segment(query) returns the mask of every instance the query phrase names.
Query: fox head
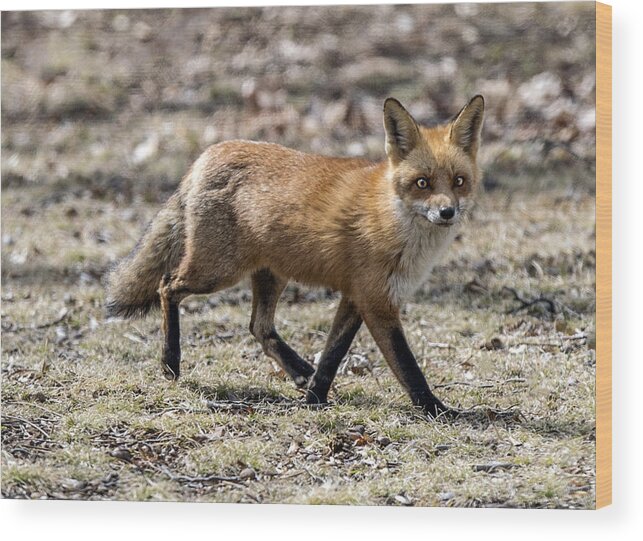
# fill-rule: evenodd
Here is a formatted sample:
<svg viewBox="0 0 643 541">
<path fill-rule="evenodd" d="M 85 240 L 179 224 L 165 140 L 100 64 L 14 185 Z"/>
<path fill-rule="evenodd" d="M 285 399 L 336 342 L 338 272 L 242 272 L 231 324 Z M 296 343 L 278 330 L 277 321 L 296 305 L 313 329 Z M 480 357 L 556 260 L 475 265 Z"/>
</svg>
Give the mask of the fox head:
<svg viewBox="0 0 643 541">
<path fill-rule="evenodd" d="M 384 123 L 386 134 L 386 151 L 389 163 L 389 174 L 400 203 L 407 214 L 438 226 L 448 227 L 460 221 L 472 204 L 472 198 L 480 181 L 480 173 L 476 163 L 484 112 L 484 98 L 478 94 L 448 123 L 431 128 L 421 127 L 396 99 L 388 98 L 384 105 Z"/>
</svg>

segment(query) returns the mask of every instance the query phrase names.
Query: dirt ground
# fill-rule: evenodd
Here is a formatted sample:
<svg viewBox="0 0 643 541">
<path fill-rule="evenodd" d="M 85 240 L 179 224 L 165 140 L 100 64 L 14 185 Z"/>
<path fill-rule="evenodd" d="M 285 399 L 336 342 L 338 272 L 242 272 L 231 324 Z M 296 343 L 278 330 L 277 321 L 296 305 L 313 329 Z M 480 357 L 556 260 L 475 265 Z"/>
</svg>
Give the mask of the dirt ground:
<svg viewBox="0 0 643 541">
<path fill-rule="evenodd" d="M 589 3 L 540 11 L 535 6 L 474 12 L 445 6 L 274 10 L 3 13 L 2 26 L 2 496 L 8 498 L 101 499 L 383 505 L 589 508 L 594 506 L 595 454 L 595 235 L 592 56 Z M 487 96 L 488 112 L 482 158 L 486 189 L 471 219 L 428 282 L 404 308 L 403 322 L 412 348 L 437 396 L 467 414 L 450 423 L 432 423 L 413 409 L 365 329 L 360 331 L 334 385 L 329 409 L 306 409 L 299 391 L 270 363 L 249 333 L 250 293 L 247 283 L 214 295 L 188 298 L 182 305 L 184 375 L 176 385 L 163 380 L 159 366 L 160 336 L 158 313 L 137 322 L 104 318 L 104 276 L 113 263 L 127 254 L 194 158 L 210 143 L 234 137 L 269 140 L 314 152 L 382 158 L 381 101 L 388 95 L 399 96 L 424 123 L 447 118 L 478 90 Z M 278 309 L 277 325 L 284 338 L 311 363 L 322 349 L 339 298 L 332 292 L 290 284 Z"/>
</svg>

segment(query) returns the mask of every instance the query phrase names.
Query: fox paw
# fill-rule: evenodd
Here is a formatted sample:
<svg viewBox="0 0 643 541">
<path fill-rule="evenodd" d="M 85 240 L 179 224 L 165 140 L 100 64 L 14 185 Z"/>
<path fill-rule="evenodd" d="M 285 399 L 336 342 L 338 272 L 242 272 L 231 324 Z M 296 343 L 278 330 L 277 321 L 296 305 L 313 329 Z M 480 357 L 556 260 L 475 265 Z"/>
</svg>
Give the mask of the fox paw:
<svg viewBox="0 0 643 541">
<path fill-rule="evenodd" d="M 329 402 L 317 403 L 305 402 L 305 407 L 312 410 L 321 410 L 326 409 L 331 407 L 331 405 Z"/>
<path fill-rule="evenodd" d="M 293 378 L 293 379 L 297 388 L 300 389 L 304 389 L 308 385 L 309 379 L 308 377 L 302 375 L 298 375 Z"/>
<path fill-rule="evenodd" d="M 328 404 L 327 396 L 320 393 L 316 393 L 313 389 L 308 389 L 306 393 L 305 402 L 308 406 L 312 406 L 323 407 L 327 406 Z"/>
<path fill-rule="evenodd" d="M 453 421 L 458 417 L 460 413 L 458 410 L 447 407 L 440 403 L 432 404 L 423 407 L 423 411 L 431 418 L 438 421 Z"/>
<path fill-rule="evenodd" d="M 162 361 L 161 365 L 164 377 L 168 380 L 170 381 L 174 381 L 178 380 L 180 374 L 179 373 L 178 367 L 174 370 L 167 364 L 163 362 Z"/>
</svg>

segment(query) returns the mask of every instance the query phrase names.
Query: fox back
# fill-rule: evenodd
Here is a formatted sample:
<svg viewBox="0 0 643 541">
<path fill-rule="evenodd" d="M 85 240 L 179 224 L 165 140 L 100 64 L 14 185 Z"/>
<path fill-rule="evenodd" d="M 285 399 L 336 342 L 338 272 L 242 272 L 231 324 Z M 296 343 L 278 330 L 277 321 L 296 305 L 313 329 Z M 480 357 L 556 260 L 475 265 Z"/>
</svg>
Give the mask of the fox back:
<svg viewBox="0 0 643 541">
<path fill-rule="evenodd" d="M 212 146 L 197 161 L 181 185 L 180 194 L 185 209 L 186 251 L 191 254 L 203 253 L 203 261 L 193 267 L 195 271 L 212 275 L 209 262 L 214 259 L 231 261 L 234 265 L 223 273 L 236 282 L 239 274 L 266 267 L 281 275 L 308 284 L 326 286 L 351 295 L 378 288 L 396 304 L 418 287 L 454 237 L 456 228 L 471 207 L 480 176 L 476 161 L 475 131 L 479 128 L 473 111 L 464 111 L 452 124 L 430 128 L 419 127 L 398 103 L 391 100 L 387 104 L 387 162 L 373 163 L 359 159 L 332 158 L 299 152 L 273 144 L 242 141 L 231 141 Z"/>
</svg>

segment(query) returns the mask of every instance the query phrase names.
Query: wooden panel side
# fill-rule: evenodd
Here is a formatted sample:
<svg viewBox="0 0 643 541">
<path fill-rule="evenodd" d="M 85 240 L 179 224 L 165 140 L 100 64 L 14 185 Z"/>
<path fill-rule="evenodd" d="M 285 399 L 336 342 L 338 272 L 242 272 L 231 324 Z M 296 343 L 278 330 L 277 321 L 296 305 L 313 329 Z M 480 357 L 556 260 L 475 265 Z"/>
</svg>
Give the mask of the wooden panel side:
<svg viewBox="0 0 643 541">
<path fill-rule="evenodd" d="M 597 257 L 596 280 L 596 474 L 596 509 L 611 504 L 612 498 L 612 296 L 612 97 L 612 6 L 596 2 L 596 243 Z"/>
</svg>

